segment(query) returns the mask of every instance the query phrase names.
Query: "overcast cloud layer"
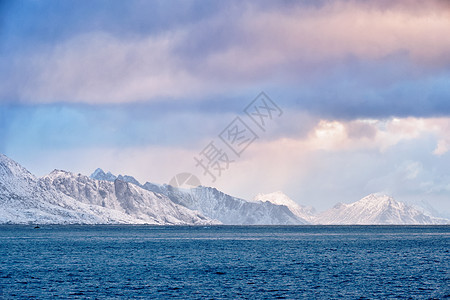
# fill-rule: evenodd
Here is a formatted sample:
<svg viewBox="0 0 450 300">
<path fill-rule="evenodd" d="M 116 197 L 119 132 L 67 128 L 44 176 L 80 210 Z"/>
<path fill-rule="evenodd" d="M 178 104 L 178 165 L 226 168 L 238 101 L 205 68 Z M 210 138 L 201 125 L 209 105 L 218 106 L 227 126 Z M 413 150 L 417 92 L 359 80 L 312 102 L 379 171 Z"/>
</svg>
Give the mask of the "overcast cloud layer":
<svg viewBox="0 0 450 300">
<path fill-rule="evenodd" d="M 446 34 L 450 26 L 450 5 L 448 1 L 411 1 L 404 1 L 207 1 L 2 1 L 0 8 L 0 151 L 24 164 L 41 176 L 55 167 L 88 174 L 97 167 L 136 175 L 141 181 L 168 182 L 173 175 L 185 171 L 196 173 L 205 185 L 214 185 L 233 195 L 250 198 L 256 193 L 283 190 L 296 201 L 323 209 L 338 201 L 349 202 L 372 192 L 387 192 L 404 201 L 432 203 L 438 210 L 449 213 L 450 191 L 448 167 L 450 163 L 450 35 Z M 193 158 L 237 116 L 246 120 L 242 109 L 261 92 L 265 91 L 283 110 L 283 115 L 272 122 L 268 132 L 258 132 L 259 137 L 217 182 L 212 182 L 196 167 Z"/>
</svg>

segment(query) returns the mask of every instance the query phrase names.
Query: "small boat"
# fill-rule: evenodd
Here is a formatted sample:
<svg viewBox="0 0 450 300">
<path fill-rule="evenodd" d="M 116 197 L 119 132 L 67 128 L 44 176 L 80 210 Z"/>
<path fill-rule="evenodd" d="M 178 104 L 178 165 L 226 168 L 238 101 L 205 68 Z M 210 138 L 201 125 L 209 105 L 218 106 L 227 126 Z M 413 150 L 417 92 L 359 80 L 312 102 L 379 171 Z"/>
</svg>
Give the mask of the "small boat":
<svg viewBox="0 0 450 300">
<path fill-rule="evenodd" d="M 39 229 L 40 228 L 37 224 L 34 228 L 35 229 Z"/>
</svg>

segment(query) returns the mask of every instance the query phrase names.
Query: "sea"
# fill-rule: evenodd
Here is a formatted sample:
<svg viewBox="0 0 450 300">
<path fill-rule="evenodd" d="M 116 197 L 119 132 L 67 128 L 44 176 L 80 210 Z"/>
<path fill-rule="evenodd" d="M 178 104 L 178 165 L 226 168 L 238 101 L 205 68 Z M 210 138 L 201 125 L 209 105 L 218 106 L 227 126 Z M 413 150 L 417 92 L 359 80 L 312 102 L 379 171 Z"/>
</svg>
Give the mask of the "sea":
<svg viewBox="0 0 450 300">
<path fill-rule="evenodd" d="M 367 299 L 450 299 L 450 226 L 203 226 L 63 225 L 32 226 L 1 225 L 0 230 L 0 299 Z"/>
</svg>

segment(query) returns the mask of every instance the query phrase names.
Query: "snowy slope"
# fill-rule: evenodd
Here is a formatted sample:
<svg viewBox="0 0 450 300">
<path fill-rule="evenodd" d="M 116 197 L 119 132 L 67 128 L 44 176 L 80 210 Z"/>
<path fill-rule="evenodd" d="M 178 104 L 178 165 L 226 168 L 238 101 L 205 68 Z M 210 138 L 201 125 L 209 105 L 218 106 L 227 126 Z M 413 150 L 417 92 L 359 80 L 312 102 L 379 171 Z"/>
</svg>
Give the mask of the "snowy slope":
<svg viewBox="0 0 450 300">
<path fill-rule="evenodd" d="M 8 223 L 13 224 L 113 224 L 121 223 L 138 224 L 209 224 L 216 222 L 204 217 L 198 213 L 172 203 L 168 198 L 161 195 L 157 195 L 121 181 L 114 183 L 91 180 L 85 176 L 61 171 L 55 171 L 42 179 L 38 179 L 24 168 L 9 158 L 0 154 L 0 224 Z"/>
<path fill-rule="evenodd" d="M 182 205 L 190 209 L 197 210 L 206 216 L 220 221 L 224 224 L 231 225 L 292 225 L 307 224 L 307 221 L 298 217 L 291 212 L 286 206 L 278 205 L 268 202 L 253 202 L 230 196 L 214 188 L 200 186 L 189 190 L 177 189 L 166 185 L 158 188 L 173 201 Z"/>
<path fill-rule="evenodd" d="M 57 224 L 80 223 L 90 224 L 103 223 L 125 223 L 133 220 L 128 216 L 106 210 L 100 207 L 94 207 L 80 203 L 74 199 L 66 196 L 54 189 L 49 189 L 42 187 L 40 181 L 33 175 L 14 161 L 1 154 L 0 155 L 0 224 L 8 223 L 17 224 L 27 224 L 31 223 L 46 224 Z"/>
<path fill-rule="evenodd" d="M 41 179 L 42 183 L 49 188 L 54 188 L 79 201 L 86 204 L 98 206 L 117 211 L 130 216 L 138 221 L 153 224 L 183 224 L 196 225 L 217 223 L 205 217 L 199 213 L 188 209 L 180 205 L 173 203 L 168 197 L 145 190 L 136 185 L 117 179 L 113 182 L 102 180 L 95 180 L 80 174 L 76 175 L 69 172 L 59 170 L 56 170 Z"/>
<path fill-rule="evenodd" d="M 283 205 L 287 207 L 295 215 L 300 218 L 308 221 L 312 223 L 315 212 L 314 208 L 310 207 L 302 206 L 298 204 L 281 191 L 265 194 L 259 194 L 254 197 L 253 201 L 258 202 L 265 202 L 267 201 L 274 204 L 279 205 Z"/>
<path fill-rule="evenodd" d="M 434 218 L 426 215 L 410 206 L 395 200 L 391 197 L 384 195 L 371 194 L 356 202 L 349 204 L 345 204 L 339 203 L 332 208 L 322 213 L 315 217 L 314 223 L 321 224 L 406 224 L 446 224 L 449 220 Z"/>
<path fill-rule="evenodd" d="M 41 179 L 37 178 L 21 166 L 0 153 L 0 223 L 27 224 L 33 223 L 42 224 L 115 224 L 119 223 L 140 224 L 187 224 L 194 225 L 219 223 L 237 225 L 287 225 L 310 224 L 449 224 L 449 220 L 431 217 L 414 208 L 385 195 L 371 195 L 351 204 L 340 204 L 320 214 L 315 214 L 313 209 L 299 205 L 281 192 L 257 195 L 251 202 L 228 195 L 216 189 L 202 186 L 188 190 L 174 188 L 168 185 L 158 185 L 147 182 L 143 186 L 131 176 L 116 176 L 98 169 L 89 177 L 79 174 L 56 170 Z"/>
<path fill-rule="evenodd" d="M 101 169 L 99 168 L 97 168 L 92 174 L 90 177 L 97 180 L 101 180 L 114 181 L 117 177 L 110 172 L 106 173 Z"/>
<path fill-rule="evenodd" d="M 200 186 L 192 189 L 184 189 L 174 188 L 168 185 L 158 185 L 147 182 L 143 185 L 139 184 L 139 186 L 147 190 L 162 194 L 170 198 L 173 202 L 183 206 L 189 209 L 198 211 L 209 218 L 217 220 L 227 225 L 289 225 L 308 224 L 308 221 L 296 215 L 287 207 L 269 202 L 260 202 L 248 201 L 228 195 L 213 188 Z M 95 171 L 90 178 L 103 178 L 104 171 Z M 118 175 L 125 180 L 134 183 L 138 182 L 133 177 Z"/>
</svg>

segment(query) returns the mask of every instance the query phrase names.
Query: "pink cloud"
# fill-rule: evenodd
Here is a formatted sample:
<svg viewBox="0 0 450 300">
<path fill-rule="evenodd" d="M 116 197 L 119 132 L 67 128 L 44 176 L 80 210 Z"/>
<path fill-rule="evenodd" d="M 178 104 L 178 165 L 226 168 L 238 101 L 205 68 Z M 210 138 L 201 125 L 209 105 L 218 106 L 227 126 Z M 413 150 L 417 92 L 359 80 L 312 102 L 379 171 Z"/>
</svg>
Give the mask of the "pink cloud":
<svg viewBox="0 0 450 300">
<path fill-rule="evenodd" d="M 406 54 L 414 63 L 424 66 L 446 64 L 450 64 L 450 37 L 444 34 L 450 27 L 450 10 L 442 9 L 440 2 L 430 1 L 423 9 L 419 10 L 417 1 L 407 1 L 413 6 L 390 4 L 386 1 L 376 5 L 372 2 L 358 1 L 335 1 L 318 8 L 299 6 L 290 10 L 261 11 L 255 8 L 247 10 L 237 22 L 248 40 L 217 53 L 208 58 L 211 68 L 226 69 L 230 66 L 229 62 L 233 62 L 244 72 L 260 72 L 265 69 L 298 62 L 306 64 L 317 63 L 324 63 L 343 59 L 351 55 L 358 58 L 375 60 L 402 53 Z"/>
<path fill-rule="evenodd" d="M 262 85 L 279 81 L 284 82 L 306 76 L 317 67 L 337 64 L 349 57 L 374 61 L 401 54 L 420 69 L 433 68 L 445 69 L 450 63 L 450 35 L 446 34 L 450 26 L 450 10 L 444 1 L 406 1 L 392 3 L 388 1 L 332 1 L 318 7 L 297 5 L 288 9 L 284 7 L 268 9 L 249 5 L 234 8 L 197 23 L 152 35 L 141 35 L 124 38 L 101 32 L 85 33 L 51 46 L 37 47 L 35 54 L 30 57 L 17 57 L 16 84 L 0 84 L 0 94 L 10 86 L 17 86 L 18 98 L 23 101 L 46 102 L 65 101 L 99 103 L 109 103 L 146 101 L 154 99 L 184 97 L 200 97 L 248 87 L 256 83 Z M 208 44 L 196 46 L 202 51 L 217 42 L 217 31 L 226 30 L 231 39 L 222 46 L 195 56 L 183 51 L 186 44 L 205 42 L 205 38 L 198 35 L 205 28 L 215 28 L 206 32 Z M 23 73 L 27 73 L 27 82 L 23 84 Z"/>
</svg>

